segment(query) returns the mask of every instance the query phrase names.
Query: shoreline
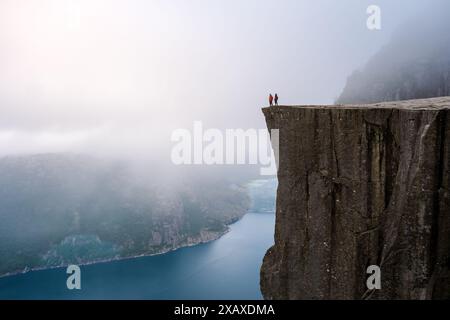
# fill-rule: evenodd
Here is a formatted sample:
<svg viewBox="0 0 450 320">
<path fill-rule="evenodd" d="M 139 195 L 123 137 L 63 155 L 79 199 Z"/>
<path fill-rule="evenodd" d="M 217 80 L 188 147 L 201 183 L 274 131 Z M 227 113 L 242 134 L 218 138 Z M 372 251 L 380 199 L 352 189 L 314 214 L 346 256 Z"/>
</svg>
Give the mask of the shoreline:
<svg viewBox="0 0 450 320">
<path fill-rule="evenodd" d="M 183 241 L 173 247 L 165 249 L 155 253 L 143 253 L 138 255 L 108 258 L 75 264 L 79 266 L 86 266 L 111 262 L 148 257 L 170 253 L 180 249 L 187 248 L 215 241 L 227 234 L 230 230 L 230 226 L 242 220 L 248 213 L 269 214 L 274 214 L 274 211 L 258 212 L 249 207 L 245 212 L 228 220 L 228 221 L 224 223 L 226 229 L 222 231 L 214 231 L 202 230 L 210 233 L 210 238 L 206 239 L 202 239 L 202 231 L 194 237 L 186 237 Z M 23 275 L 32 272 L 50 270 L 66 267 L 71 264 L 59 264 L 61 265 L 36 267 L 30 268 L 26 267 L 22 270 L 1 274 L 0 279 Z M 255 181 L 259 181 L 258 179 L 249 181 L 246 185 L 248 189 L 248 185 Z M 196 241 L 191 241 L 194 238 Z"/>
<path fill-rule="evenodd" d="M 226 224 L 226 230 L 219 232 L 210 232 L 214 235 L 210 239 L 206 240 L 201 240 L 201 234 L 197 235 L 200 239 L 199 241 L 194 241 L 193 243 L 189 243 L 181 244 L 172 248 L 169 248 L 157 253 L 145 253 L 138 255 L 126 257 L 118 257 L 107 259 L 80 263 L 75 265 L 80 266 L 86 266 L 111 262 L 127 260 L 135 259 L 139 258 L 155 256 L 165 254 L 176 251 L 180 249 L 192 247 L 203 244 L 209 243 L 215 241 L 219 239 L 225 235 L 230 232 L 230 226 L 235 223 L 239 222 L 248 212 L 247 212 L 229 224 Z M 71 264 L 62 264 L 62 265 L 46 267 L 42 267 L 26 268 L 22 271 L 12 272 L 0 275 L 0 279 L 10 277 L 24 275 L 31 272 L 50 270 L 66 267 Z"/>
</svg>

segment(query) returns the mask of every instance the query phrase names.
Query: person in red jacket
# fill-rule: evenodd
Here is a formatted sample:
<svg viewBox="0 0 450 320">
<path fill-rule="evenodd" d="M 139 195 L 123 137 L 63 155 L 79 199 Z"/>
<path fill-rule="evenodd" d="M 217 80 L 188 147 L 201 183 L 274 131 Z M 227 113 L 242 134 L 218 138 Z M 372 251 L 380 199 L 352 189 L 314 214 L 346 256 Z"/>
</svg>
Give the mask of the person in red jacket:
<svg viewBox="0 0 450 320">
<path fill-rule="evenodd" d="M 278 97 L 277 92 L 274 97 L 275 106 L 276 105 L 278 105 Z"/>
<path fill-rule="evenodd" d="M 269 100 L 270 106 L 273 106 L 273 97 L 271 93 L 269 96 Z"/>
</svg>

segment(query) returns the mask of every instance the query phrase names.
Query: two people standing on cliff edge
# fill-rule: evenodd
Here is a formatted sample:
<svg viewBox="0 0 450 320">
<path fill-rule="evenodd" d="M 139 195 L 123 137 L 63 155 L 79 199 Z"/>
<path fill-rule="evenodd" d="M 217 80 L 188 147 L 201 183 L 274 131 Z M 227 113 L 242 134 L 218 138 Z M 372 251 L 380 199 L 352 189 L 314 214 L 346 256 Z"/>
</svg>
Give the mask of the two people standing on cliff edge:
<svg viewBox="0 0 450 320">
<path fill-rule="evenodd" d="M 278 96 L 276 93 L 275 96 L 272 96 L 272 94 L 269 95 L 269 100 L 270 106 L 273 106 L 275 102 L 275 105 L 278 105 Z"/>
</svg>

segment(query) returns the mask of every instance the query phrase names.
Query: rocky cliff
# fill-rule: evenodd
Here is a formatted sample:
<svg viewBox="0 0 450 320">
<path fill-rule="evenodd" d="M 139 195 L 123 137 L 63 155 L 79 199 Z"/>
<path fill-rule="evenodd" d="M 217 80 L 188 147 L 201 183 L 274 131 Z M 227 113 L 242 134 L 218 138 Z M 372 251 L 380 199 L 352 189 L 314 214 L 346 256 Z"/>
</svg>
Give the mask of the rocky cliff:
<svg viewBox="0 0 450 320">
<path fill-rule="evenodd" d="M 275 240 L 275 245 L 267 251 L 261 270 L 261 289 L 265 299 L 445 299 L 450 297 L 450 97 L 363 105 L 307 106 L 281 106 L 262 109 L 269 129 L 279 129 L 280 141 Z M 369 265 L 378 265 L 381 270 L 381 290 L 368 290 L 366 284 L 367 277 L 366 270 Z"/>
<path fill-rule="evenodd" d="M 236 179 L 232 176 L 226 179 L 220 174 L 198 174 L 195 180 L 179 171 L 176 183 L 171 183 L 170 179 L 154 170 L 140 170 L 128 163 L 98 158 L 86 155 L 64 154 L 42 154 L 38 155 L 10 156 L 0 159 L 0 276 L 30 270 L 77 264 L 82 264 L 162 253 L 182 247 L 216 239 L 228 231 L 228 225 L 242 217 L 249 207 L 250 203 L 246 188 L 233 183 Z"/>
</svg>

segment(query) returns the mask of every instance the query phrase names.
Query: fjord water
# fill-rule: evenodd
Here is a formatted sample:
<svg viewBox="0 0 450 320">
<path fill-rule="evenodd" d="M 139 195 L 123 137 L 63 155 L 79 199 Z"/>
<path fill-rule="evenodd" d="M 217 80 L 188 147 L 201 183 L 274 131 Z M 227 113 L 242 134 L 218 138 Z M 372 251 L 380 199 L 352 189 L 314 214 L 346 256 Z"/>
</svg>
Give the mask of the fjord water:
<svg viewBox="0 0 450 320">
<path fill-rule="evenodd" d="M 0 278 L 0 299 L 258 299 L 262 298 L 259 287 L 259 272 L 263 257 L 267 249 L 272 245 L 275 219 L 273 212 L 268 212 L 266 205 L 263 212 L 249 212 L 239 221 L 230 226 L 230 231 L 218 240 L 208 243 L 180 249 L 166 254 L 81 266 L 81 290 L 68 290 L 66 286 L 67 275 L 66 268 L 60 268 L 30 272 L 23 274 Z M 254 197 L 250 191 L 254 203 L 253 208 L 258 208 L 259 197 Z"/>
</svg>

